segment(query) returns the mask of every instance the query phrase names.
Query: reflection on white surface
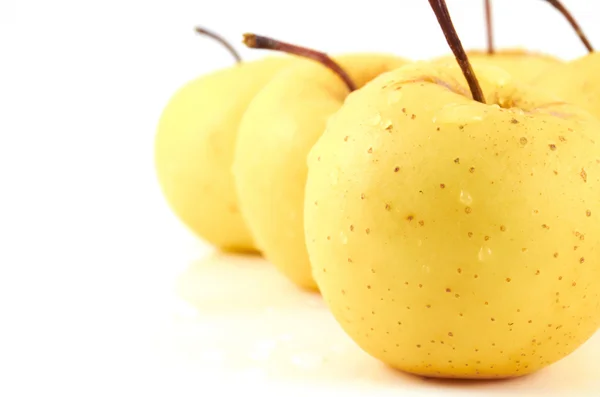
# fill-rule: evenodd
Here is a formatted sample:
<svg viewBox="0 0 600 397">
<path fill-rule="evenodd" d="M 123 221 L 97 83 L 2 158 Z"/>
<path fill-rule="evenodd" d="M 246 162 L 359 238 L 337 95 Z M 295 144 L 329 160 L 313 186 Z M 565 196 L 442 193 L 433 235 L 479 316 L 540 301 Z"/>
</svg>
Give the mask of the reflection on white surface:
<svg viewBox="0 0 600 397">
<path fill-rule="evenodd" d="M 300 291 L 279 274 L 272 265 L 260 258 L 211 254 L 205 250 L 183 250 L 176 257 L 170 247 L 163 252 L 153 248 L 151 256 L 141 249 L 126 261 L 94 267 L 89 277 L 74 281 L 64 274 L 74 274 L 76 268 L 53 268 L 32 280 L 26 294 L 31 311 L 20 307 L 14 321 L 4 317 L 0 334 L 1 396 L 39 396 L 58 388 L 64 396 L 236 396 L 251 392 L 261 393 L 261 397 L 326 396 L 460 396 L 482 391 L 515 396 L 543 395 L 597 396 L 600 389 L 600 339 L 598 335 L 566 359 L 532 376 L 508 381 L 486 382 L 467 382 L 428 380 L 391 370 L 359 349 L 335 322 L 318 294 Z M 7 393 L 7 383 L 22 393 Z M 215 387 L 220 393 L 207 393 Z"/>
<path fill-rule="evenodd" d="M 199 353 L 197 357 L 203 357 L 209 352 L 220 351 L 225 364 L 230 370 L 242 373 L 249 369 L 259 367 L 271 377 L 282 379 L 304 377 L 309 373 L 313 376 L 326 379 L 328 375 L 322 373 L 324 368 L 332 366 L 331 362 L 339 361 L 349 350 L 356 350 L 355 346 L 340 330 L 324 306 L 319 294 L 300 291 L 287 281 L 269 264 L 257 257 L 240 257 L 215 254 L 203 260 L 194 263 L 178 278 L 176 292 L 179 298 L 197 311 L 191 316 L 174 312 L 166 352 L 173 358 L 180 354 L 197 361 L 189 352 L 193 350 Z M 184 338 L 181 333 L 188 335 L 189 328 L 202 327 L 202 334 Z"/>
<path fill-rule="evenodd" d="M 245 384 L 249 387 L 268 387 L 291 391 L 310 390 L 314 392 L 332 390 L 354 392 L 359 396 L 368 390 L 370 396 L 389 395 L 409 395 L 424 396 L 434 392 L 438 395 L 462 395 L 467 392 L 480 391 L 525 395 L 537 392 L 596 396 L 600 387 L 600 369 L 597 365 L 600 355 L 600 336 L 595 338 L 569 357 L 547 369 L 528 377 L 507 381 L 472 382 L 429 380 L 391 370 L 363 352 L 346 336 L 329 313 L 318 294 L 300 291 L 287 281 L 268 263 L 257 257 L 229 256 L 221 254 L 213 254 L 191 264 L 177 279 L 173 307 L 165 327 L 156 336 L 160 346 L 158 358 L 164 363 L 175 363 L 195 373 L 197 381 L 218 383 L 220 379 L 228 379 L 228 384 Z"/>
</svg>

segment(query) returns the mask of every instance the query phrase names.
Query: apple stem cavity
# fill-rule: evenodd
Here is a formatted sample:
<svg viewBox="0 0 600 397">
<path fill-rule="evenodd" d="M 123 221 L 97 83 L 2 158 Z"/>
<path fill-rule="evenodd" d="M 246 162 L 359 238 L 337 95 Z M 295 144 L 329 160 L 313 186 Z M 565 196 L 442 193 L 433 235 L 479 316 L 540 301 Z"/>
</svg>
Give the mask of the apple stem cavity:
<svg viewBox="0 0 600 397">
<path fill-rule="evenodd" d="M 223 37 L 214 32 L 203 27 L 198 26 L 194 28 L 198 34 L 203 35 L 209 37 L 218 42 L 226 48 L 231 54 L 234 58 L 237 64 L 242 62 L 241 56 L 239 54 L 230 43 L 226 41 Z"/>
<path fill-rule="evenodd" d="M 559 0 L 544 0 L 551 5 L 556 9 L 564 16 L 575 31 L 586 48 L 590 53 L 594 52 L 594 49 L 587 37 L 582 30 L 582 29 L 578 23 L 572 15 Z"/>
<path fill-rule="evenodd" d="M 430 5 L 444 34 L 445 38 L 457 61 L 468 84 L 474 100 L 485 104 L 485 101 L 482 90 L 472 68 L 462 44 L 451 19 L 445 0 L 429 0 Z"/>
<path fill-rule="evenodd" d="M 257 49 L 264 49 L 278 51 L 310 59 L 320 63 L 338 75 L 343 81 L 351 92 L 356 90 L 356 85 L 342 67 L 330 58 L 326 53 L 280 41 L 269 37 L 257 35 L 250 33 L 246 33 L 244 36 L 243 43 L 250 48 Z"/>
<path fill-rule="evenodd" d="M 487 54 L 494 54 L 495 52 L 493 32 L 492 15 L 491 0 L 485 0 L 485 19 L 486 23 L 487 41 Z"/>
</svg>

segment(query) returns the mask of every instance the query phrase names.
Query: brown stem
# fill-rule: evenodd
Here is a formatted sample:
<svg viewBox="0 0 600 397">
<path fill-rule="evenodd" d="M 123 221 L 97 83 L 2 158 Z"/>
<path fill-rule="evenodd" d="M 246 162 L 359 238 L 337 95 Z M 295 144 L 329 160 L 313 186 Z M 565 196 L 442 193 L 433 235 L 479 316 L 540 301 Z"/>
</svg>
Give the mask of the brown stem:
<svg viewBox="0 0 600 397">
<path fill-rule="evenodd" d="M 202 27 L 197 26 L 195 29 L 196 32 L 202 35 L 208 36 L 221 44 L 230 52 L 235 59 L 238 64 L 242 62 L 242 60 L 239 54 L 233 47 L 233 46 L 222 37 L 214 32 Z"/>
<path fill-rule="evenodd" d="M 494 54 L 495 50 L 493 38 L 492 10 L 491 7 L 491 0 L 485 0 L 485 17 L 486 21 L 487 41 L 487 54 Z"/>
<path fill-rule="evenodd" d="M 311 49 L 305 48 L 264 36 L 257 35 L 250 33 L 246 33 L 244 36 L 243 43 L 250 48 L 259 49 L 265 49 L 284 52 L 313 60 L 320 63 L 331 70 L 341 78 L 351 92 L 357 88 L 352 80 L 342 67 L 330 58 L 327 54 Z"/>
<path fill-rule="evenodd" d="M 446 40 L 454 55 L 470 88 L 473 99 L 484 104 L 485 100 L 481 88 L 470 63 L 451 19 L 445 0 L 429 0 L 430 5 L 446 38 Z"/>
<path fill-rule="evenodd" d="M 590 53 L 594 51 L 594 49 L 578 23 L 572 15 L 564 6 L 559 0 L 544 0 L 551 5 L 556 9 L 564 16 L 575 31 L 586 48 Z"/>
</svg>

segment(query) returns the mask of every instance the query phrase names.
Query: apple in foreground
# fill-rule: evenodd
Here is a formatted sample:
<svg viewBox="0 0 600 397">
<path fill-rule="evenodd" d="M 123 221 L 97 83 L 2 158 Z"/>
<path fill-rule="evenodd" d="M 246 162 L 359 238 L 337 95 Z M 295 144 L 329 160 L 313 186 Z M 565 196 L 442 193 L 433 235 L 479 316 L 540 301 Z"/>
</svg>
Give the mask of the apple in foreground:
<svg viewBox="0 0 600 397">
<path fill-rule="evenodd" d="M 309 154 L 305 204 L 305 236 L 314 276 L 328 306 L 344 330 L 368 353 L 395 368 L 429 377 L 479 378 L 504 378 L 530 374 L 570 354 L 596 331 L 600 323 L 600 146 L 600 122 L 585 111 L 518 83 L 501 69 L 483 65 L 473 71 L 452 24 L 444 1 L 429 0 L 462 69 L 423 63 L 410 64 L 382 75 L 350 95 L 343 106 L 329 120 L 327 128 Z"/>
</svg>

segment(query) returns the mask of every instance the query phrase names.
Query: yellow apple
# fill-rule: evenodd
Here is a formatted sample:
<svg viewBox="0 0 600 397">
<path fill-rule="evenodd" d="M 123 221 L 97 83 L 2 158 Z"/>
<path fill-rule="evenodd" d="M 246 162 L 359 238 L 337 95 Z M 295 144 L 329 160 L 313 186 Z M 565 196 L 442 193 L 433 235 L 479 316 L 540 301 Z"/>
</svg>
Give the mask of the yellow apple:
<svg viewBox="0 0 600 397">
<path fill-rule="evenodd" d="M 155 156 L 156 170 L 161 189 L 170 207 L 180 220 L 198 236 L 224 250 L 239 251 L 252 251 L 256 249 L 251 235 L 247 228 L 240 212 L 231 169 L 239 123 L 248 105 L 253 98 L 273 76 L 290 63 L 291 58 L 269 57 L 255 61 L 246 62 L 202 76 L 188 83 L 174 94 L 161 114 L 155 141 Z"/>
<path fill-rule="evenodd" d="M 321 64 L 306 60 L 286 69 L 271 80 L 253 99 L 245 113 L 240 125 L 233 169 L 242 214 L 264 256 L 293 282 L 302 288 L 317 289 L 312 276 L 304 239 L 303 210 L 307 168 L 306 158 L 310 149 L 324 130 L 328 117 L 342 106 L 349 90 L 340 77 Z M 407 62 L 395 56 L 380 54 L 354 54 L 335 57 L 336 62 L 346 71 L 354 83 L 359 87 L 383 72 L 397 68 Z"/>
</svg>

